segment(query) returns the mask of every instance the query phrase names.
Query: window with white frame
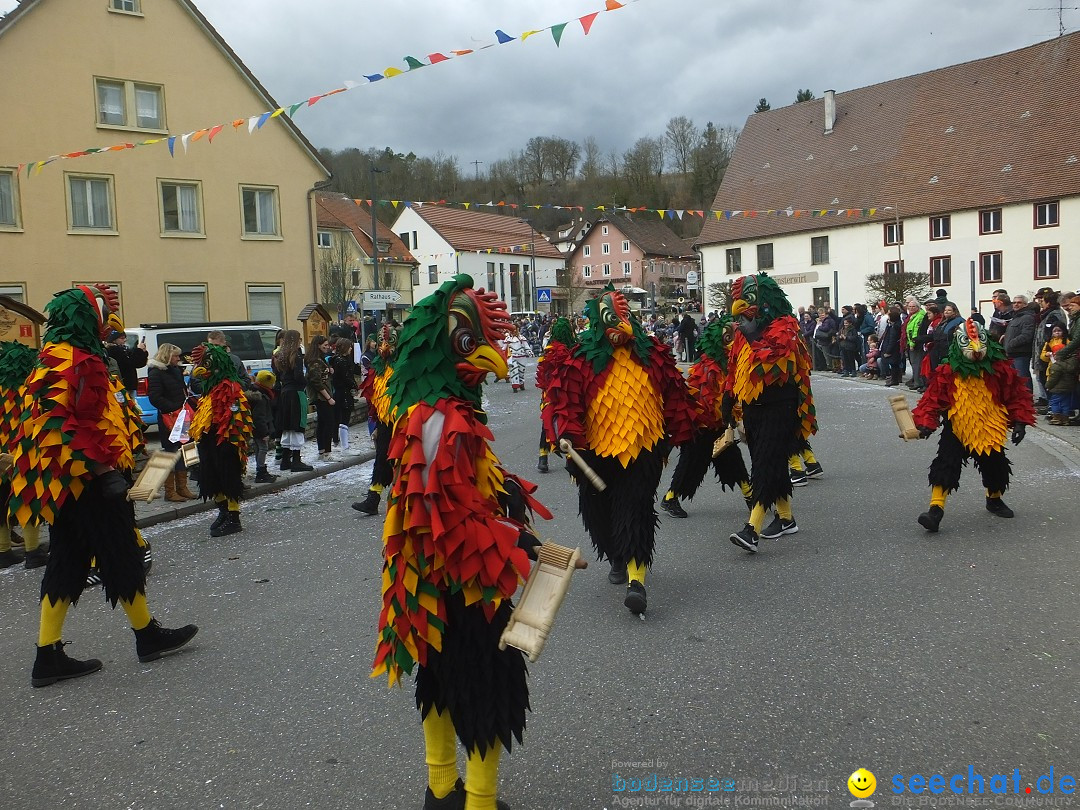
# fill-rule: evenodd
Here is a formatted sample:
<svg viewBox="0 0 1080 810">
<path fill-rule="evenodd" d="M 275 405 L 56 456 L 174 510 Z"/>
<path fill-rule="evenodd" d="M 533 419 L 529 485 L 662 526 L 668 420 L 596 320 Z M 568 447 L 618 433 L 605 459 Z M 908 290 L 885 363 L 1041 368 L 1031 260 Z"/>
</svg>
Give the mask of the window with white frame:
<svg viewBox="0 0 1080 810">
<path fill-rule="evenodd" d="M 1059 277 L 1059 246 L 1046 246 L 1042 247 L 1036 247 L 1034 251 L 1035 259 L 1034 276 L 1036 280 L 1051 279 L 1055 279 Z"/>
<path fill-rule="evenodd" d="M 583 246 L 583 257 L 591 257 L 591 246 L 587 244 Z"/>
<path fill-rule="evenodd" d="M 18 197 L 18 182 L 16 172 L 10 169 L 0 169 L 0 228 L 18 228 L 20 223 Z"/>
<path fill-rule="evenodd" d="M 585 265 L 582 270 L 584 278 L 591 278 L 591 270 L 592 270 L 590 265 Z"/>
<path fill-rule="evenodd" d="M 979 253 L 980 283 L 1000 283 L 1002 280 L 1002 251 Z"/>
<path fill-rule="evenodd" d="M 903 272 L 903 260 L 893 260 L 884 262 L 884 274 L 897 274 Z"/>
<path fill-rule="evenodd" d="M 495 262 L 487 262 L 486 265 L 487 291 L 493 292 L 495 287 Z"/>
<path fill-rule="evenodd" d="M 602 265 L 602 275 L 606 277 L 611 275 L 611 265 L 607 263 Z"/>
<path fill-rule="evenodd" d="M 931 217 L 929 223 L 931 240 L 941 240 L 951 238 L 951 215 Z"/>
<path fill-rule="evenodd" d="M 828 236 L 811 237 L 811 264 L 816 265 L 829 264 L 829 247 Z"/>
<path fill-rule="evenodd" d="M 1059 225 L 1059 201 L 1055 200 L 1034 204 L 1034 227 L 1038 228 L 1055 227 Z"/>
<path fill-rule="evenodd" d="M 602 246 L 602 255 L 609 255 L 611 252 L 609 243 L 602 243 L 601 248 Z"/>
<path fill-rule="evenodd" d="M 113 203 L 112 180 L 111 176 L 89 175 L 67 175 L 67 184 L 69 211 L 69 226 L 71 230 L 96 231 L 114 231 L 114 226 L 112 209 Z"/>
<path fill-rule="evenodd" d="M 207 288 L 205 284 L 166 284 L 166 300 L 167 320 L 171 322 L 200 322 L 208 320 L 207 294 Z"/>
<path fill-rule="evenodd" d="M 741 273 L 741 248 L 730 248 L 726 250 L 726 271 L 728 275 L 732 275 Z"/>
<path fill-rule="evenodd" d="M 888 222 L 883 224 L 884 236 L 884 245 L 889 246 L 903 244 L 903 222 L 893 222 Z"/>
<path fill-rule="evenodd" d="M 243 226 L 243 233 L 245 237 L 277 236 L 279 232 L 278 227 L 276 196 L 276 189 L 261 187 L 241 187 Z"/>
<path fill-rule="evenodd" d="M 607 225 L 603 225 L 602 228 L 602 236 L 607 236 L 609 233 L 609 226 Z"/>
<path fill-rule="evenodd" d="M 411 283 L 414 287 L 420 284 L 420 269 L 418 265 L 414 265 L 411 270 Z"/>
<path fill-rule="evenodd" d="M 428 283 L 433 284 L 438 283 L 438 265 L 428 265 Z"/>
<path fill-rule="evenodd" d="M 630 240 L 623 240 L 622 245 L 622 251 L 624 254 L 630 252 Z"/>
<path fill-rule="evenodd" d="M 622 262 L 623 275 L 629 277 L 627 276 L 631 276 L 631 262 L 629 261 Z"/>
<path fill-rule="evenodd" d="M 763 243 L 756 246 L 758 265 L 759 272 L 761 270 L 773 269 L 774 265 L 774 258 L 773 243 Z"/>
<path fill-rule="evenodd" d="M 319 249 L 330 249 L 332 246 L 332 234 L 328 231 L 317 231 L 317 244 Z"/>
<path fill-rule="evenodd" d="M 930 258 L 930 273 L 932 286 L 949 286 L 951 283 L 951 256 L 940 256 Z"/>
<path fill-rule="evenodd" d="M 980 235 L 997 233 L 1002 233 L 1002 211 L 1000 208 L 983 210 L 979 212 L 979 231 Z"/>
<path fill-rule="evenodd" d="M 110 10 L 137 14 L 141 12 L 140 5 L 140 0 L 110 0 Z"/>
<path fill-rule="evenodd" d="M 98 122 L 99 126 L 162 131 L 166 128 L 164 110 L 164 90 L 162 86 L 131 81 L 113 79 L 97 78 L 95 82 L 97 100 Z"/>
<path fill-rule="evenodd" d="M 0 284 L 0 295 L 6 296 L 18 302 L 25 302 L 25 284 Z"/>
<path fill-rule="evenodd" d="M 183 234 L 202 234 L 201 197 L 200 183 L 190 182 L 159 180 L 163 233 L 168 235 Z"/>
<path fill-rule="evenodd" d="M 361 286 L 361 271 L 358 269 L 353 269 L 350 271 L 351 279 L 351 287 L 358 290 Z M 417 284 L 419 280 L 417 276 Z"/>
<path fill-rule="evenodd" d="M 269 320 L 274 326 L 285 326 L 284 284 L 248 284 L 247 288 L 249 320 Z"/>
</svg>

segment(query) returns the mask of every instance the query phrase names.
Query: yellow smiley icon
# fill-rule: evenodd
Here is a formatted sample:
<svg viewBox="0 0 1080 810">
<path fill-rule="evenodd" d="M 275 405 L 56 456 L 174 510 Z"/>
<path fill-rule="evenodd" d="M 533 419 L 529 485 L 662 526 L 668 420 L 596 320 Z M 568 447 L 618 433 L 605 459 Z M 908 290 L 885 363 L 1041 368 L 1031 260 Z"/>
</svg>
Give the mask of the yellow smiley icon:
<svg viewBox="0 0 1080 810">
<path fill-rule="evenodd" d="M 865 768 L 860 768 L 850 775 L 847 783 L 850 793 L 857 798 L 866 798 L 872 795 L 876 788 L 876 780 L 874 774 Z"/>
</svg>

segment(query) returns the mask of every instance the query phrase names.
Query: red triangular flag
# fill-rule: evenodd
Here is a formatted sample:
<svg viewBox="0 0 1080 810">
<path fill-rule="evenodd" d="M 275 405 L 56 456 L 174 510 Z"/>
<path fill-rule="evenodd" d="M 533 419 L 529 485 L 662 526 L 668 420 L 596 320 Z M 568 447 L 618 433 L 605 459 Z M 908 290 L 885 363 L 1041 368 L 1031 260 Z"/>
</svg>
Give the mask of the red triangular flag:
<svg viewBox="0 0 1080 810">
<path fill-rule="evenodd" d="M 598 11 L 579 18 L 580 23 L 586 36 L 589 33 L 592 25 L 599 13 Z"/>
</svg>

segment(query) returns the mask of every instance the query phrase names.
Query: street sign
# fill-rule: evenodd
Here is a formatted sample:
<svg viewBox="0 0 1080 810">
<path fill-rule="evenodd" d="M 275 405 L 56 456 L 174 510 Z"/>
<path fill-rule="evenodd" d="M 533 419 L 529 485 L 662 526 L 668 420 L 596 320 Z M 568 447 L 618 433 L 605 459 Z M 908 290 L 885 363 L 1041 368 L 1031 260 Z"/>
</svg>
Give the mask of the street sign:
<svg viewBox="0 0 1080 810">
<path fill-rule="evenodd" d="M 398 303 L 401 299 L 401 293 L 395 290 L 369 290 L 363 292 L 363 303 L 364 309 L 379 309 L 383 308 L 385 304 L 391 304 Z"/>
<path fill-rule="evenodd" d="M 552 300 L 551 291 L 550 289 L 537 289 L 537 303 L 545 303 L 550 304 Z"/>
<path fill-rule="evenodd" d="M 698 280 L 698 275 L 697 271 L 691 270 L 687 272 L 686 279 L 688 285 L 692 288 L 696 288 Z"/>
<path fill-rule="evenodd" d="M 357 313 L 357 304 L 355 300 L 349 300 L 346 304 L 346 313 Z"/>
</svg>

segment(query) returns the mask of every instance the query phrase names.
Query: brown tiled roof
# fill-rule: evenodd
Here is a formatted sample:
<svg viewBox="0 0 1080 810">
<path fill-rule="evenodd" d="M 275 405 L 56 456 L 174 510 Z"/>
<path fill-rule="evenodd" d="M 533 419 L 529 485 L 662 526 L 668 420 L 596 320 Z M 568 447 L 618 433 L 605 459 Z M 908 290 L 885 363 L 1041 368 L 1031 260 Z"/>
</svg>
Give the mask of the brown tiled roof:
<svg viewBox="0 0 1080 810">
<path fill-rule="evenodd" d="M 895 205 L 901 218 L 928 215 L 1080 194 L 1080 33 L 1074 33 L 1008 53 L 837 94 L 834 132 L 824 135 L 824 98 L 749 116 L 739 140 L 713 205 L 714 210 L 853 209 Z M 858 221 L 844 217 L 792 217 L 774 214 L 707 221 L 695 244 L 699 246 L 853 224 Z M 895 211 L 879 212 L 873 219 L 893 219 Z"/>
<path fill-rule="evenodd" d="M 534 256 L 559 259 L 565 257 L 537 231 L 533 230 L 526 222 L 516 217 L 469 210 L 463 210 L 437 205 L 424 205 L 413 210 L 457 251 L 510 250 L 524 247 L 523 253 L 528 254 L 529 244 L 534 245 Z"/>
<path fill-rule="evenodd" d="M 317 226 L 326 228 L 345 229 L 350 230 L 362 250 L 369 256 L 374 252 L 370 234 L 371 228 L 371 215 L 370 208 L 342 194 L 329 192 L 316 192 L 315 199 Z M 402 263 L 419 264 L 402 241 L 391 229 L 382 222 L 377 222 L 378 236 L 380 240 L 389 242 L 390 248 L 388 253 L 381 252 L 380 258 L 384 260 L 391 258 Z"/>
<path fill-rule="evenodd" d="M 659 256 L 671 258 L 683 258 L 696 259 L 697 255 L 692 248 L 691 242 L 678 236 L 665 224 L 653 215 L 642 219 L 634 219 L 629 216 L 612 212 L 601 216 L 596 222 L 608 221 L 648 256 Z"/>
</svg>

